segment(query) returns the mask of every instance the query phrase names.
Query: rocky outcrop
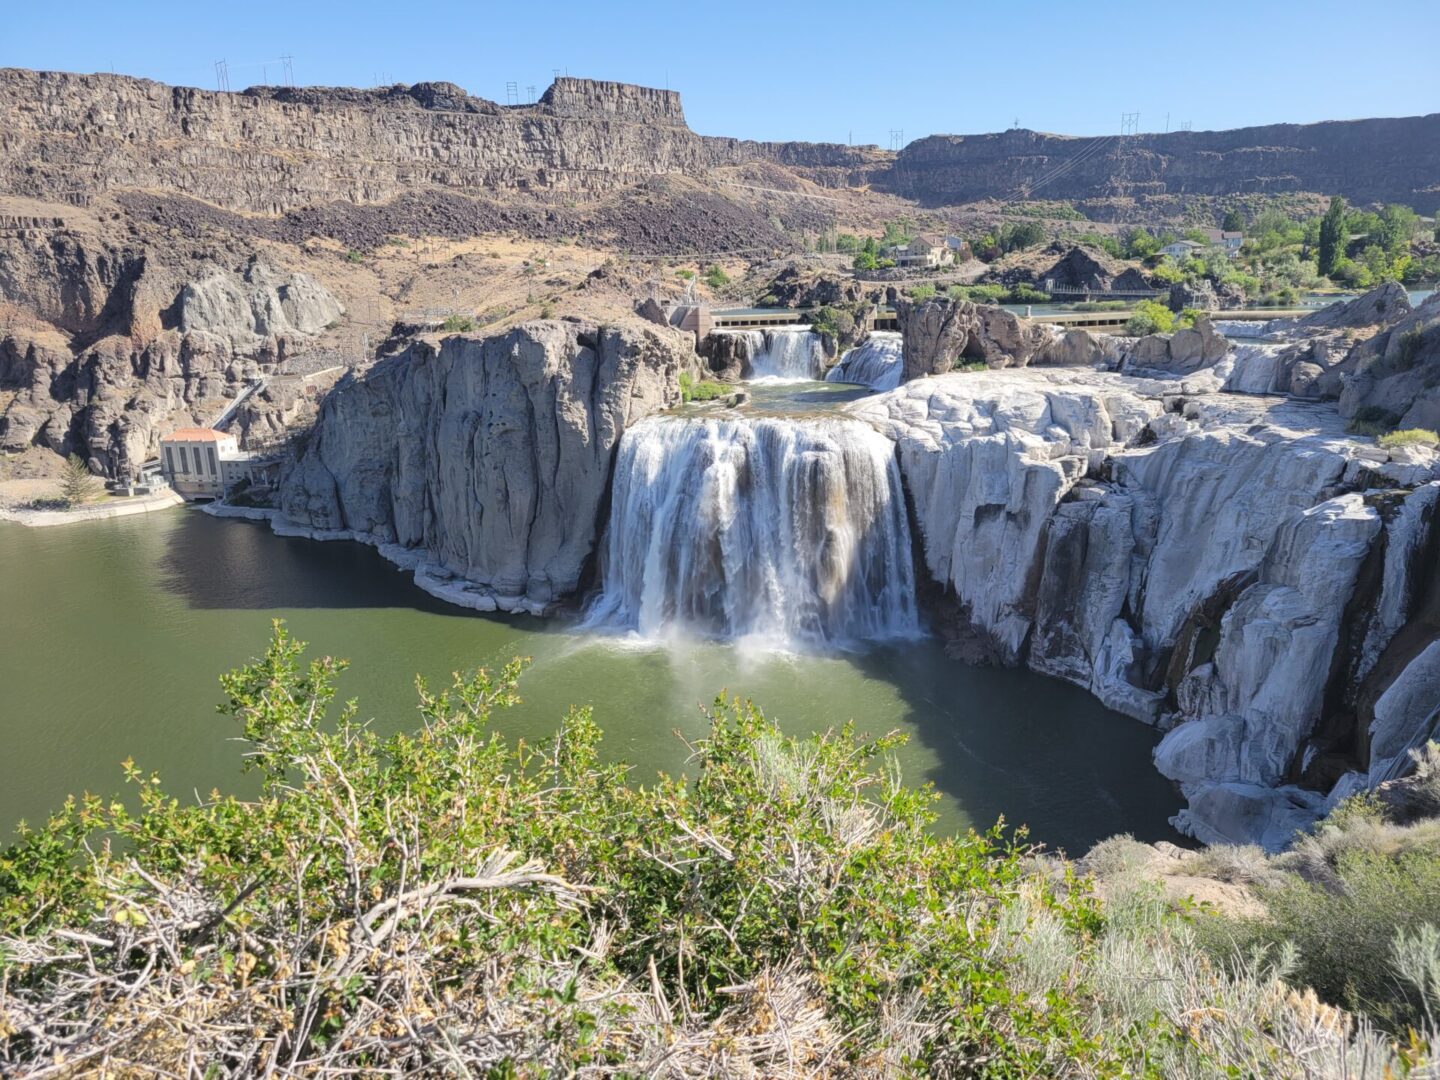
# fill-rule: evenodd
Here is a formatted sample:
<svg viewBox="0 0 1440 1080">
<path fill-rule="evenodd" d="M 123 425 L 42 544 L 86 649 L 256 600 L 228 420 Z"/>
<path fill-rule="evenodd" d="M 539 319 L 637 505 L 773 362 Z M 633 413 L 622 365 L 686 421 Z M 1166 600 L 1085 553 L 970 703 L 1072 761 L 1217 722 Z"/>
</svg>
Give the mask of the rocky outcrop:
<svg viewBox="0 0 1440 1080">
<path fill-rule="evenodd" d="M 937 206 L 1008 197 L 1045 181 L 1038 194 L 1054 200 L 1112 196 L 1308 192 L 1342 195 L 1354 203 L 1399 202 L 1428 213 L 1440 207 L 1434 180 L 1440 173 L 1440 114 L 1417 117 L 1328 122 L 1304 125 L 1282 124 L 1222 131 L 1157 133 L 1081 138 L 1016 129 L 989 135 L 937 135 L 911 142 L 879 181 L 888 190 Z"/>
<path fill-rule="evenodd" d="M 237 349 L 255 351 L 268 340 L 295 334 L 312 335 L 322 332 L 342 316 L 345 308 L 322 286 L 306 273 L 281 274 L 253 258 L 239 274 L 214 267 L 196 281 L 186 283 L 178 296 L 179 324 L 183 332 L 212 334 L 223 338 Z"/>
<path fill-rule="evenodd" d="M 1168 334 L 1152 334 L 1137 339 L 1124 350 L 1124 370 L 1159 372 L 1178 375 L 1189 374 L 1215 364 L 1225 356 L 1230 347 L 1225 338 L 1216 332 L 1209 318 L 1199 318 L 1194 325 Z"/>
<path fill-rule="evenodd" d="M 1388 282 L 1357 298 L 1347 301 L 1339 301 L 1309 315 L 1291 319 L 1274 320 L 1266 324 L 1266 334 L 1302 335 L 1318 331 L 1390 325 L 1405 317 L 1411 310 L 1407 292 L 1398 282 Z"/>
<path fill-rule="evenodd" d="M 1035 280 L 1042 283 L 1052 281 L 1056 286 L 1101 292 L 1149 289 L 1149 283 L 1140 271 L 1132 267 L 1127 267 L 1100 251 L 1074 245 L 1049 268 L 1035 275 Z"/>
<path fill-rule="evenodd" d="M 0 68 L 0 188 L 0 192 L 82 203 L 102 191 L 133 189 L 184 194 L 232 210 L 271 214 L 331 201 L 380 204 L 420 188 L 480 193 L 508 190 L 609 191 L 659 174 L 699 175 L 714 167 L 758 161 L 784 164 L 823 184 L 859 182 L 891 157 L 873 147 L 755 142 L 698 136 L 686 128 L 677 93 L 608 82 L 561 78 L 533 106 L 505 107 L 470 97 L 456 87 L 434 83 L 369 91 L 317 88 L 266 88 L 244 93 L 219 93 L 106 74 L 85 75 Z"/>
<path fill-rule="evenodd" d="M 1429 713 L 1402 673 L 1421 661 L 1411 651 L 1380 664 L 1373 659 L 1399 637 L 1440 633 L 1418 622 L 1416 588 L 1363 586 L 1392 549 L 1392 564 L 1415 565 L 1416 544 L 1431 542 L 1432 519 L 1418 511 L 1433 499 L 1434 462 L 1419 464 L 1347 437 L 1334 407 L 1218 393 L 1174 380 L 1138 379 L 1097 371 L 967 371 L 909 383 L 848 407 L 897 441 L 927 566 L 951 598 L 948 630 L 953 650 L 970 659 L 1023 664 L 1084 686 L 1111 707 L 1171 730 L 1157 751 L 1157 766 L 1182 784 L 1189 805 L 1177 824 L 1205 840 L 1255 840 L 1276 847 L 1323 810 L 1341 769 L 1305 771 L 1317 754 L 1341 755 L 1354 770 L 1372 753 L 1354 745 L 1338 749 L 1333 720 L 1364 730 L 1374 719 L 1383 729 L 1384 754 L 1425 726 Z M 1337 674 L 1371 655 L 1369 701 L 1343 703 L 1331 689 L 1355 678 Z M 1373 504 L 1372 491 L 1416 492 L 1416 512 L 1387 520 Z M 1406 678 L 1428 687 L 1427 667 Z"/>
<path fill-rule="evenodd" d="M 183 269 L 162 263 L 151 250 L 103 244 L 64 230 L 51 236 L 24 237 L 0 243 L 0 297 L 27 313 L 0 331 L 0 450 L 14 454 L 35 446 L 63 455 L 78 453 L 106 475 L 130 475 L 158 452 L 159 438 L 172 427 L 210 424 L 247 383 L 273 371 L 344 314 L 339 302 L 308 275 L 284 272 L 253 258 L 234 271 L 211 264 L 188 280 Z"/>
<path fill-rule="evenodd" d="M 1000 307 L 938 297 L 917 301 L 901 297 L 894 302 L 904 346 L 904 381 L 947 372 L 969 363 L 982 363 L 991 368 L 1026 366 L 1053 337 L 1048 328 L 1026 321 Z"/>
<path fill-rule="evenodd" d="M 435 344 L 421 341 L 335 388 L 326 399 L 316 426 L 280 485 L 281 526 L 315 536 L 355 538 L 379 545 L 386 556 L 416 570 L 417 583 L 459 603 L 478 608 L 541 611 L 574 592 L 593 550 L 617 444 L 628 425 L 679 400 L 678 375 L 691 356 L 687 339 L 676 331 L 603 327 L 576 321 L 531 322 L 494 337 L 454 336 Z"/>
</svg>

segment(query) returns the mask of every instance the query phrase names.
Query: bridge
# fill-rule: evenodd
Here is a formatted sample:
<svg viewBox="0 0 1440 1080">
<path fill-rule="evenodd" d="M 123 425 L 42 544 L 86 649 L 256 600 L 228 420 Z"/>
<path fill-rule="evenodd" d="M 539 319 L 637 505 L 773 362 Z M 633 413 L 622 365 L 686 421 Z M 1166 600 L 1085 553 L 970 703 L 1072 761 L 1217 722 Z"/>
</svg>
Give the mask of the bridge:
<svg viewBox="0 0 1440 1080">
<path fill-rule="evenodd" d="M 810 322 L 814 308 L 746 308 L 715 311 L 711 313 L 714 329 L 762 329 Z M 1134 313 L 1133 308 L 1092 312 L 1061 312 L 1019 316 L 1039 323 L 1113 332 L 1123 328 Z M 1313 308 L 1212 311 L 1207 313 L 1213 318 L 1235 321 L 1266 321 L 1312 314 Z M 876 309 L 870 329 L 899 330 L 897 315 L 892 307 L 883 306 Z"/>
</svg>

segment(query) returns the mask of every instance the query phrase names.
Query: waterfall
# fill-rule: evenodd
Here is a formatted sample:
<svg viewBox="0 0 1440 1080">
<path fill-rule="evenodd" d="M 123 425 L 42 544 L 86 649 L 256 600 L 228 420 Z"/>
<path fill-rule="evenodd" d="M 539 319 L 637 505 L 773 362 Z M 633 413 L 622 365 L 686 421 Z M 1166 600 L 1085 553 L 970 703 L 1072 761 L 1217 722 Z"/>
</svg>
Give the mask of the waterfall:
<svg viewBox="0 0 1440 1080">
<path fill-rule="evenodd" d="M 790 645 L 825 646 L 909 636 L 919 632 L 909 530 L 893 443 L 861 421 L 828 417 L 803 419 L 650 418 L 627 430 L 621 440 L 615 471 L 610 518 L 601 553 L 602 591 L 590 607 L 587 624 L 632 630 L 651 638 L 672 630 L 726 638 L 755 637 Z"/>
<path fill-rule="evenodd" d="M 899 386 L 903 372 L 903 354 L 901 333 L 894 331 L 873 331 L 863 344 L 846 352 L 839 363 L 827 373 L 826 381 L 866 385 L 877 391 L 889 391 Z"/>
<path fill-rule="evenodd" d="M 820 336 L 804 326 L 770 328 L 764 332 L 764 348 L 751 356 L 752 377 L 791 380 L 814 380 L 820 377 L 826 359 Z"/>
<path fill-rule="evenodd" d="M 1241 338 L 1258 338 L 1263 336 L 1269 323 L 1263 321 L 1245 320 L 1233 320 L 1217 319 L 1212 321 L 1212 325 L 1217 332 L 1230 339 Z"/>
</svg>

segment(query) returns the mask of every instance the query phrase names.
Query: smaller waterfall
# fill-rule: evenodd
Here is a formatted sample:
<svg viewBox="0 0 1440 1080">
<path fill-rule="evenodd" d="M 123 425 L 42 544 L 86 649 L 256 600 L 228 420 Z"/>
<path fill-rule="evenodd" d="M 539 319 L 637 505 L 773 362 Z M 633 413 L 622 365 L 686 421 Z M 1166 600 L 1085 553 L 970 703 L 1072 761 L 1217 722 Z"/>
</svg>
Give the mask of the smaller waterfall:
<svg viewBox="0 0 1440 1080">
<path fill-rule="evenodd" d="M 1243 338 L 1259 338 L 1265 334 L 1268 323 L 1264 321 L 1215 319 L 1211 323 L 1217 332 L 1230 339 Z"/>
<path fill-rule="evenodd" d="M 902 335 L 895 331 L 873 331 L 863 344 L 846 352 L 839 363 L 827 373 L 825 381 L 865 385 L 876 391 L 888 391 L 898 387 L 903 373 Z"/>
<path fill-rule="evenodd" d="M 751 356 L 752 378 L 798 381 L 817 380 L 824 368 L 826 357 L 820 336 L 804 325 L 772 328 L 764 332 L 764 348 Z"/>
<path fill-rule="evenodd" d="M 919 632 L 910 534 L 893 443 L 866 424 L 852 419 L 697 419 L 651 418 L 624 432 L 617 459 L 610 517 L 601 551 L 602 591 L 591 606 L 587 622 L 656 637 L 676 630 L 725 638 L 759 638 L 777 643 L 819 646 L 911 636 Z"/>
</svg>

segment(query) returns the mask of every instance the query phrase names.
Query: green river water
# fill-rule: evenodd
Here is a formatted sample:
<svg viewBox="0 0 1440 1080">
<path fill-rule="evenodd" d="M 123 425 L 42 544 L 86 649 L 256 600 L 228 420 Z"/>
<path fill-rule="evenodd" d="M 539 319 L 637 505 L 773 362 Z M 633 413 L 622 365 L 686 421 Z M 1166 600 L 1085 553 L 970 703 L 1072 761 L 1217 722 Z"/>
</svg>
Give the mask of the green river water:
<svg viewBox="0 0 1440 1080">
<path fill-rule="evenodd" d="M 576 631 L 570 623 L 480 615 L 435 601 L 365 545 L 278 538 L 265 525 L 180 510 L 41 530 L 0 522 L 0 836 L 21 818 L 40 819 L 69 793 L 120 791 L 123 758 L 161 772 L 172 791 L 253 790 L 229 721 L 216 715 L 219 674 L 263 650 L 271 619 L 282 618 L 315 650 L 351 659 L 340 689 L 384 730 L 414 723 L 414 675 L 444 682 L 451 671 L 496 665 L 516 655 L 534 658 L 521 686 L 523 704 L 496 717 L 499 731 L 532 739 L 549 734 L 570 705 L 593 705 L 611 755 L 632 762 L 640 780 L 683 768 L 684 748 L 672 732 L 698 737 L 706 729 L 700 706 L 724 688 L 748 695 L 791 732 L 805 732 L 854 719 L 865 733 L 901 728 L 911 735 L 900 757 L 909 781 L 932 781 L 943 795 L 941 828 L 988 827 L 998 816 L 1031 826 L 1031 838 L 1076 852 L 1101 837 L 1125 831 L 1147 840 L 1175 837 L 1165 820 L 1181 805 L 1178 795 L 1150 764 L 1156 732 L 1103 708 L 1080 689 L 1024 671 L 971 668 L 947 658 L 933 641 L 839 656 L 756 655 L 717 642 L 652 646 Z"/>
</svg>

